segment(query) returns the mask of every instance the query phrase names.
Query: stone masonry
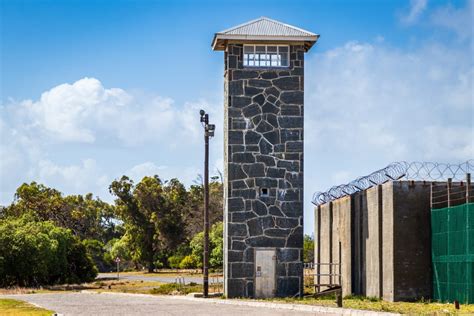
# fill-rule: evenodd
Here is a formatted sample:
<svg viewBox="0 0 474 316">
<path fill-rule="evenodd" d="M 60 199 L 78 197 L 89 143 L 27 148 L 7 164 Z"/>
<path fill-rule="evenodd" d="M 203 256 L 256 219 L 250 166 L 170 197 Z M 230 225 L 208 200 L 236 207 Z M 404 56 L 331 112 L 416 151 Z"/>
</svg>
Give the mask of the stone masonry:
<svg viewBox="0 0 474 316">
<path fill-rule="evenodd" d="M 243 44 L 228 44 L 225 53 L 225 153 L 225 190 L 225 237 L 224 253 L 225 292 L 228 297 L 254 297 L 255 271 L 254 261 L 255 247 L 276 248 L 276 289 L 275 296 L 290 296 L 302 294 L 303 282 L 302 252 L 303 242 L 303 139 L 304 57 L 305 49 L 303 45 L 290 45 L 290 58 L 289 67 L 267 68 L 243 67 Z"/>
</svg>

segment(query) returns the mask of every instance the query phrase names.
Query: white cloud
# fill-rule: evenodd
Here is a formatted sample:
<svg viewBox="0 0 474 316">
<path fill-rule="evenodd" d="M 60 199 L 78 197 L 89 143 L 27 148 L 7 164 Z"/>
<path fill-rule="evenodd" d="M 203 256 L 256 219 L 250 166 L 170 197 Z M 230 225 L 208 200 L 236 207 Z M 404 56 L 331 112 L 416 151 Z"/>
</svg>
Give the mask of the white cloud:
<svg viewBox="0 0 474 316">
<path fill-rule="evenodd" d="M 126 172 L 125 173 L 128 177 L 132 179 L 133 181 L 138 182 L 146 176 L 160 175 L 163 170 L 167 168 L 166 166 L 158 166 L 151 162 L 145 162 L 141 164 L 139 164 L 134 166 Z"/>
<path fill-rule="evenodd" d="M 17 118 L 23 120 L 24 127 L 28 129 L 44 133 L 49 137 L 61 141 L 94 142 L 96 137 L 94 130 L 97 118 L 105 117 L 117 111 L 118 108 L 122 107 L 130 101 L 130 96 L 124 91 L 120 89 L 105 89 L 97 79 L 93 78 L 84 78 L 72 84 L 61 84 L 43 93 L 38 101 L 25 100 L 17 104 L 9 105 L 14 107 Z"/>
<path fill-rule="evenodd" d="M 130 178 L 136 183 L 142 180 L 146 176 L 151 176 L 158 175 L 161 180 L 165 181 L 169 180 L 173 178 L 177 178 L 183 183 L 187 185 L 191 185 L 197 177 L 202 171 L 198 168 L 194 166 L 189 166 L 184 165 L 180 166 L 159 166 L 152 162 L 145 162 L 140 164 L 136 165 L 124 172 L 124 174 Z"/>
<path fill-rule="evenodd" d="M 77 165 L 66 165 L 64 166 L 58 165 L 49 160 L 42 160 L 38 162 L 36 174 L 34 177 L 38 181 L 47 185 L 56 186 L 67 193 L 71 193 L 75 192 L 80 193 L 85 193 L 92 192 L 96 194 L 104 191 L 109 183 L 109 179 L 93 159 L 86 159 Z"/>
<path fill-rule="evenodd" d="M 131 93 L 119 88 L 105 88 L 100 81 L 94 78 L 83 78 L 71 84 L 62 84 L 45 91 L 38 100 L 11 100 L 6 104 L 0 106 L 0 152 L 2 156 L 0 163 L 0 203 L 5 204 L 10 202 L 17 187 L 24 182 L 39 181 L 68 193 L 83 193 L 91 191 L 105 198 L 110 198 L 107 192 L 110 179 L 129 173 L 135 181 L 140 181 L 143 176 L 158 174 L 164 179 L 176 177 L 190 185 L 200 171 L 196 166 L 196 160 L 200 160 L 200 156 L 203 132 L 199 122 L 199 109 L 204 108 L 209 112 L 214 123 L 222 117 L 222 108 L 206 101 L 188 102 L 180 107 L 170 98 L 136 92 Z M 132 157 L 130 153 L 136 153 L 139 160 L 147 161 L 130 169 L 126 159 Z M 211 150 L 211 161 L 221 158 L 222 151 Z M 222 124 L 217 124 L 219 129 L 216 133 L 218 141 L 222 141 Z M 170 167 L 160 167 L 161 163 Z M 217 143 L 213 139 L 211 146 Z"/>
<path fill-rule="evenodd" d="M 311 57 L 308 61 L 306 100 L 306 113 L 310 123 L 306 131 L 308 144 L 316 151 L 331 150 L 349 155 L 357 153 L 354 157 L 358 159 L 374 156 L 386 161 L 405 159 L 443 159 L 466 160 L 473 156 L 473 152 L 468 150 L 473 141 L 469 132 L 472 128 L 473 97 L 472 92 L 474 70 L 469 53 L 436 44 L 427 44 L 413 51 L 403 51 L 381 45 L 351 42 L 341 47 Z M 440 142 L 448 132 L 454 139 L 450 142 Z M 453 150 L 453 143 L 456 148 L 463 150 Z"/>
<path fill-rule="evenodd" d="M 409 9 L 405 12 L 400 14 L 400 20 L 403 24 L 407 24 L 406 25 L 415 23 L 426 9 L 427 7 L 427 0 L 410 0 L 410 4 Z"/>
<path fill-rule="evenodd" d="M 468 39 L 472 39 L 474 30 L 473 26 L 474 20 L 474 1 L 468 0 L 466 3 L 466 7 L 459 8 L 455 8 L 452 4 L 447 4 L 446 6 L 442 6 L 435 9 L 431 16 L 431 20 L 432 24 L 438 27 L 442 27 L 452 31 L 457 34 L 458 37 L 463 40 Z"/>
<path fill-rule="evenodd" d="M 38 101 L 28 100 L 17 102 L 12 102 L 6 106 L 10 118 L 16 121 L 16 125 L 29 135 L 42 136 L 44 140 L 51 142 L 62 142 L 93 143 L 113 140 L 129 146 L 137 146 L 146 143 L 158 143 L 168 138 L 167 146 L 178 146 L 185 140 L 196 139 L 197 133 L 195 122 L 198 118 L 198 105 L 194 103 L 187 103 L 181 107 L 175 105 L 172 99 L 159 96 L 151 96 L 130 93 L 118 88 L 105 88 L 99 80 L 87 77 L 70 84 L 61 84 L 43 93 Z M 206 102 L 202 102 L 212 110 L 213 106 Z"/>
</svg>

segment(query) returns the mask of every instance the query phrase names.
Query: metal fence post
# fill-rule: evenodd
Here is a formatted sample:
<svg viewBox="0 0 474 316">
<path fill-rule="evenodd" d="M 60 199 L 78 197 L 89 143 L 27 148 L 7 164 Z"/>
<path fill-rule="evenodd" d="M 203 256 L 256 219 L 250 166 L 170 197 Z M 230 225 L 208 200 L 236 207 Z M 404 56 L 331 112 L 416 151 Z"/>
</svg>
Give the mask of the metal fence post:
<svg viewBox="0 0 474 316">
<path fill-rule="evenodd" d="M 471 175 L 472 174 L 468 173 L 466 175 L 466 203 L 470 203 L 471 187 Z"/>
</svg>

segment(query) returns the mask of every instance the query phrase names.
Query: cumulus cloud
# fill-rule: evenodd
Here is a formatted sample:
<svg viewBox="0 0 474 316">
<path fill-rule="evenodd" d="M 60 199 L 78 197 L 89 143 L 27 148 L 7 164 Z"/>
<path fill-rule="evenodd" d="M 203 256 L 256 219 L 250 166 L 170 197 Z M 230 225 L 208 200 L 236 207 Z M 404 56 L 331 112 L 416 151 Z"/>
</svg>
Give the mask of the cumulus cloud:
<svg viewBox="0 0 474 316">
<path fill-rule="evenodd" d="M 410 0 L 410 5 L 407 11 L 400 14 L 400 21 L 404 24 L 414 24 L 426 9 L 427 7 L 427 0 Z"/>
<path fill-rule="evenodd" d="M 194 183 L 201 171 L 198 167 L 189 165 L 175 166 L 159 166 L 152 162 L 145 162 L 134 166 L 123 173 L 130 178 L 135 182 L 139 182 L 143 177 L 148 176 L 158 175 L 162 181 L 166 181 L 171 179 L 176 178 L 186 185 L 190 185 Z"/>
<path fill-rule="evenodd" d="M 163 170 L 167 168 L 166 166 L 158 166 L 152 162 L 145 162 L 134 166 L 126 172 L 125 173 L 126 175 L 136 182 L 139 182 L 143 177 L 148 176 L 156 175 L 160 175 Z"/>
<path fill-rule="evenodd" d="M 124 91 L 120 89 L 105 89 L 97 79 L 93 78 L 84 78 L 72 84 L 61 84 L 43 93 L 38 101 L 26 100 L 22 101 L 17 104 L 10 105 L 17 112 L 15 117 L 23 119 L 23 126 L 31 130 L 39 131 L 45 134 L 49 137 L 61 141 L 94 142 L 96 137 L 94 130 L 98 119 L 104 118 L 116 112 L 121 107 L 130 102 L 130 96 Z"/>
<path fill-rule="evenodd" d="M 99 167 L 94 159 L 84 159 L 82 162 L 76 165 L 59 165 L 49 160 L 42 160 L 38 162 L 36 173 L 33 178 L 42 183 L 52 186 L 56 186 L 67 192 L 75 192 L 84 194 L 90 192 L 94 192 L 95 194 L 102 193 L 106 190 L 109 183 L 109 179 L 102 169 Z"/>
<path fill-rule="evenodd" d="M 196 137 L 196 127 L 192 123 L 198 115 L 197 105 L 189 102 L 182 107 L 177 107 L 172 99 L 159 96 L 151 96 L 129 93 L 119 88 L 105 88 L 98 79 L 86 77 L 71 84 L 62 84 L 52 88 L 42 94 L 39 100 L 25 100 L 8 104 L 7 111 L 12 119 L 26 132 L 31 135 L 40 135 L 49 141 L 63 142 L 92 143 L 108 140 L 113 140 L 131 146 L 147 143 L 159 142 L 172 135 L 170 145 L 178 145 L 183 138 Z"/>
</svg>

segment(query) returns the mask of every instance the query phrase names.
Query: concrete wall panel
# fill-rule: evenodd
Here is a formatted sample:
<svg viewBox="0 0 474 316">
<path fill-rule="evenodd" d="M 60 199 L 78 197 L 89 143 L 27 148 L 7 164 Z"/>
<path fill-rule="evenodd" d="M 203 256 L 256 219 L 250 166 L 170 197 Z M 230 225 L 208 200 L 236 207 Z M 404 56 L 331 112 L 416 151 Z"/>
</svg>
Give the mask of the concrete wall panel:
<svg viewBox="0 0 474 316">
<path fill-rule="evenodd" d="M 366 274 L 366 296 L 373 297 L 380 297 L 381 292 L 380 289 L 381 285 L 380 274 L 381 274 L 380 267 L 380 251 L 381 244 L 379 220 L 379 187 L 373 187 L 366 191 L 365 203 L 363 205 L 364 219 L 368 223 L 363 227 L 367 227 L 364 231 L 365 242 Z"/>
<path fill-rule="evenodd" d="M 393 247 L 394 257 L 394 295 L 393 300 L 397 301 L 402 300 L 411 300 L 431 297 L 431 239 L 430 216 L 430 183 L 399 181 L 393 184 L 394 198 L 394 231 L 393 235 L 394 241 Z"/>
<path fill-rule="evenodd" d="M 393 186 L 393 182 L 382 185 L 382 210 L 383 214 L 382 225 L 382 256 L 383 260 L 382 283 L 382 291 L 381 295 L 384 300 L 390 301 L 394 300 L 394 236 L 394 207 Z"/>
<path fill-rule="evenodd" d="M 343 295 L 348 295 L 352 293 L 352 256 L 351 233 L 351 197 L 347 196 L 333 202 L 333 210 L 334 218 L 333 223 L 334 231 L 337 232 L 333 238 L 333 251 L 334 255 L 333 262 L 338 263 L 340 257 L 342 264 L 341 268 L 342 274 L 342 283 Z M 339 267 L 335 266 L 336 271 L 332 273 L 339 273 Z M 339 256 L 339 242 L 341 245 L 341 253 Z"/>
</svg>

